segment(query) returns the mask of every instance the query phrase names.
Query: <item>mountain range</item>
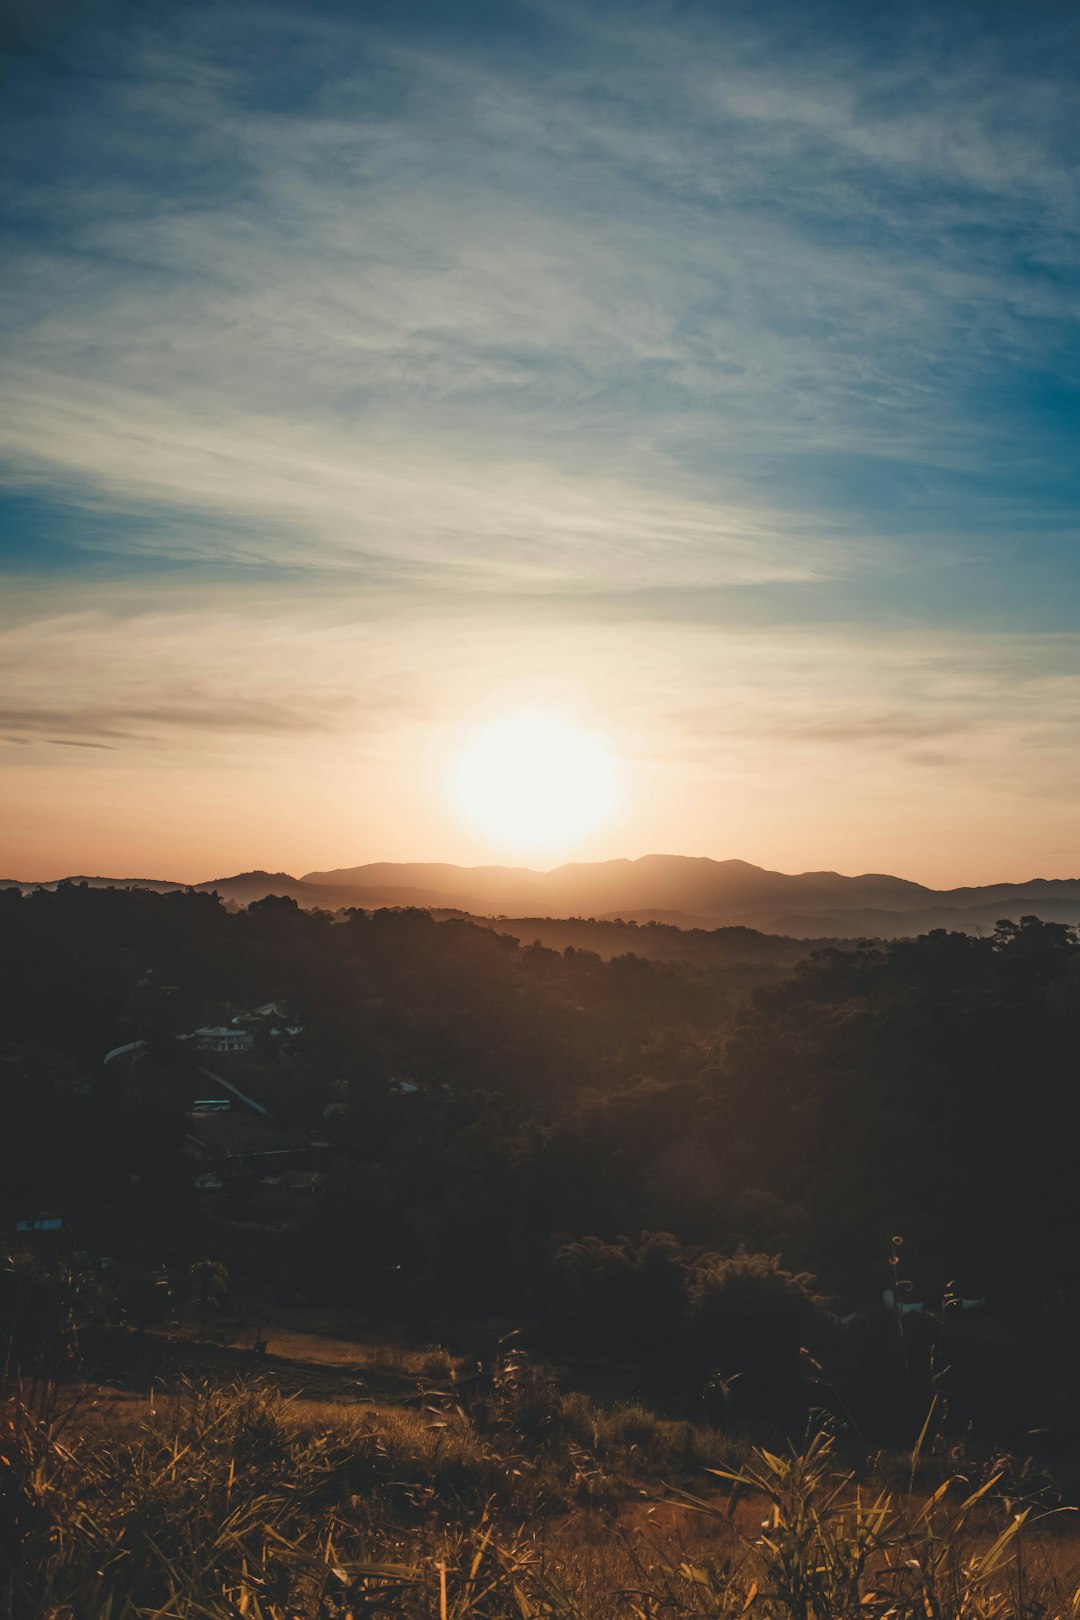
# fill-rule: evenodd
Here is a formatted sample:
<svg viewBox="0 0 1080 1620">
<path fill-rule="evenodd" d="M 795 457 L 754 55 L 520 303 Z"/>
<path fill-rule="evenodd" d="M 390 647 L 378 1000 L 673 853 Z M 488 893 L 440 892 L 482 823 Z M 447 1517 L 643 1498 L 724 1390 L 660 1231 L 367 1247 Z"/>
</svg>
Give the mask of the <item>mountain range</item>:
<svg viewBox="0 0 1080 1620">
<path fill-rule="evenodd" d="M 657 854 L 639 858 L 563 865 L 547 872 L 520 867 L 385 862 L 293 875 L 253 871 L 191 885 L 155 879 L 77 877 L 66 880 L 98 887 L 144 887 L 163 892 L 188 888 L 218 893 L 229 903 L 244 906 L 269 894 L 290 896 L 303 906 L 324 908 L 406 906 L 466 912 L 477 916 L 588 917 L 709 928 L 737 925 L 795 937 L 903 937 L 942 927 L 976 933 L 991 931 L 998 919 L 1035 915 L 1045 920 L 1080 924 L 1080 879 L 1043 879 L 939 890 L 887 874 L 848 876 L 829 871 L 785 874 L 740 861 Z M 0 886 L 29 889 L 53 886 L 10 880 Z"/>
</svg>

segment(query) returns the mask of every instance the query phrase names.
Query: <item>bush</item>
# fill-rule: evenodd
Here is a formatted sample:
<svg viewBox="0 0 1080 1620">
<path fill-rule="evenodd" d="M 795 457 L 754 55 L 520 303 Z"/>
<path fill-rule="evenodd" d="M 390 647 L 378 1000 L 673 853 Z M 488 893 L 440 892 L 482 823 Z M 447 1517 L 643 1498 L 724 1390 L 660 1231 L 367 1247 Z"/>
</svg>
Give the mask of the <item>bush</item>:
<svg viewBox="0 0 1080 1620">
<path fill-rule="evenodd" d="M 589 1351 L 649 1363 L 667 1355 L 684 1327 L 693 1270 L 679 1243 L 671 1234 L 644 1232 L 636 1239 L 624 1235 L 611 1244 L 590 1236 L 564 1246 L 555 1256 L 555 1268 L 564 1290 L 563 1327 L 580 1347 Z"/>
<path fill-rule="evenodd" d="M 782 1267 L 778 1257 L 740 1251 L 728 1258 L 711 1257 L 698 1269 L 692 1289 L 689 1347 L 696 1375 L 704 1381 L 708 1414 L 713 1422 L 722 1421 L 731 1411 L 796 1423 L 805 1411 L 810 1392 L 802 1352 L 819 1337 L 823 1324 L 823 1301 L 814 1291 L 814 1279 L 806 1273 L 791 1273 Z"/>
</svg>

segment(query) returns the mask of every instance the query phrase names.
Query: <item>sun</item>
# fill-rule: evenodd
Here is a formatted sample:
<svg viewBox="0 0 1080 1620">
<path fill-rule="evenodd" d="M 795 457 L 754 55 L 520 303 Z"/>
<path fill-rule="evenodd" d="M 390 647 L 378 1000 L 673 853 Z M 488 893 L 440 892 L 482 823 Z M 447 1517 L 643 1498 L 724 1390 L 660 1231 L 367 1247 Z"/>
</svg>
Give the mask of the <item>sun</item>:
<svg viewBox="0 0 1080 1620">
<path fill-rule="evenodd" d="M 527 709 L 479 727 L 452 764 L 450 786 L 453 804 L 470 822 L 501 842 L 532 848 L 556 848 L 570 844 L 609 821 L 619 808 L 621 797 L 621 770 L 604 739 L 547 710 Z"/>
</svg>

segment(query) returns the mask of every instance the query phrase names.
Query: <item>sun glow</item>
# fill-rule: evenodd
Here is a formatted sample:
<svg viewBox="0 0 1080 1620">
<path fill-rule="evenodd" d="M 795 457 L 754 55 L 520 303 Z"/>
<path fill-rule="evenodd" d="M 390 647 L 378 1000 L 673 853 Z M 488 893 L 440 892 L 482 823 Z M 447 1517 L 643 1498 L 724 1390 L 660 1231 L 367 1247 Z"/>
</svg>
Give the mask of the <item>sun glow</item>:
<svg viewBox="0 0 1080 1620">
<path fill-rule="evenodd" d="M 502 842 L 535 848 L 555 848 L 569 844 L 612 819 L 621 802 L 621 772 L 604 739 L 544 710 L 524 710 L 480 727 L 454 761 L 451 773 L 451 794 L 456 807 L 468 820 Z"/>
</svg>

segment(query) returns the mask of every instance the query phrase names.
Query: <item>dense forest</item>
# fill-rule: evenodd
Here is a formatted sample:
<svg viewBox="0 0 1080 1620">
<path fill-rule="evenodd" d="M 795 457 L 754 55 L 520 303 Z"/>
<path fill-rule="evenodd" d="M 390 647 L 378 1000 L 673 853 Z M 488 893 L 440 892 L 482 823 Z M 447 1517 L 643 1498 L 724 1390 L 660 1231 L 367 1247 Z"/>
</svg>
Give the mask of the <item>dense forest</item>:
<svg viewBox="0 0 1080 1620">
<path fill-rule="evenodd" d="M 938 932 L 910 941 L 815 951 L 796 966 L 680 963 L 524 944 L 474 923 L 406 910 L 323 914 L 274 898 L 231 913 L 213 896 L 69 887 L 28 895 L 0 892 L 2 1224 L 12 1253 L 43 1269 L 63 1254 L 107 1255 L 119 1278 L 113 1316 L 152 1324 L 151 1277 L 211 1260 L 270 1310 L 277 1299 L 334 1299 L 448 1338 L 482 1322 L 521 1328 L 543 1352 L 631 1362 L 654 1399 L 768 1422 L 791 1422 L 818 1403 L 888 1437 L 931 1389 L 949 1397 L 954 1422 L 1068 1428 L 1074 1420 L 1057 1378 L 1070 1359 L 1079 1297 L 1073 1162 L 1080 1021 L 1080 941 L 1068 927 L 1028 919 L 981 938 Z M 252 1020 L 248 1054 L 207 1057 L 191 1033 L 268 1005 L 288 1012 Z M 192 1121 L 193 1102 L 221 1075 L 236 1088 L 227 1139 Z M 28 1212 L 59 1211 L 61 1233 L 19 1236 Z M 276 1153 L 302 1191 L 264 1172 Z M 241 1115 L 259 1135 L 236 1145 Z"/>
</svg>

